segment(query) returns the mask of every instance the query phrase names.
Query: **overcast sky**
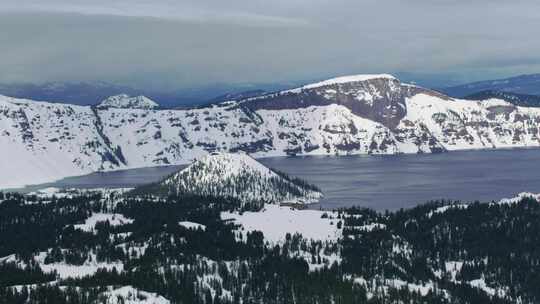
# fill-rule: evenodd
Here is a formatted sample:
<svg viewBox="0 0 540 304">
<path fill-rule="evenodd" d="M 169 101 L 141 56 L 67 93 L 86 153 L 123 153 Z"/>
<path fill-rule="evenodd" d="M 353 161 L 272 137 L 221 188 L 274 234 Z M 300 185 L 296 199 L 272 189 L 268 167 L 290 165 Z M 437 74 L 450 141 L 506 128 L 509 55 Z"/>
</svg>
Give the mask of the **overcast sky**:
<svg viewBox="0 0 540 304">
<path fill-rule="evenodd" d="M 540 1 L 534 0 L 314 0 L 229 0 L 225 1 L 185 0 L 91 0 L 0 0 L 0 82 L 91 81 L 97 80 L 152 88 L 179 88 L 215 83 L 283 82 L 357 73 L 388 73 L 407 72 L 419 75 L 447 76 L 459 81 L 466 81 L 540 72 L 540 40 L 537 35 L 540 24 Z"/>
</svg>

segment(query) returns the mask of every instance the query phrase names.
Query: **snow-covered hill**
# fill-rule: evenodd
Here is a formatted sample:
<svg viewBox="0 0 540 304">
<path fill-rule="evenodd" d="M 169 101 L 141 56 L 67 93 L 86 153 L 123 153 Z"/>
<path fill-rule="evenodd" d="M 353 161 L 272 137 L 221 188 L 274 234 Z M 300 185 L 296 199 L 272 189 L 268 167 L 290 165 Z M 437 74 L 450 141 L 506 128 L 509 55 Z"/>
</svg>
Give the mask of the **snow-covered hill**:
<svg viewBox="0 0 540 304">
<path fill-rule="evenodd" d="M 315 202 L 323 196 L 316 187 L 278 172 L 271 170 L 244 153 L 214 153 L 197 160 L 188 167 L 169 177 L 159 183 L 158 189 L 168 194 L 184 194 L 205 195 L 219 197 L 229 197 L 238 199 L 243 203 L 286 203 L 302 204 Z"/>
<path fill-rule="evenodd" d="M 293 89 L 195 109 L 173 110 L 144 109 L 124 106 L 88 107 L 30 101 L 0 96 L 0 172 L 0 188 L 46 182 L 67 176 L 84 174 L 99 170 L 111 170 L 173 164 L 186 164 L 211 152 L 245 152 L 254 157 L 263 157 L 302 154 L 319 155 L 425 153 L 467 149 L 474 149 L 539 146 L 540 109 L 516 106 L 500 100 L 474 101 L 455 99 L 427 89 L 402 83 L 391 75 L 358 75 L 331 79 Z"/>
<path fill-rule="evenodd" d="M 102 109 L 109 108 L 139 109 L 144 109 L 148 110 L 152 109 L 156 109 L 160 106 L 156 102 L 144 96 L 137 96 L 133 97 L 126 94 L 121 94 L 119 95 L 111 96 L 101 102 L 97 107 Z"/>
</svg>

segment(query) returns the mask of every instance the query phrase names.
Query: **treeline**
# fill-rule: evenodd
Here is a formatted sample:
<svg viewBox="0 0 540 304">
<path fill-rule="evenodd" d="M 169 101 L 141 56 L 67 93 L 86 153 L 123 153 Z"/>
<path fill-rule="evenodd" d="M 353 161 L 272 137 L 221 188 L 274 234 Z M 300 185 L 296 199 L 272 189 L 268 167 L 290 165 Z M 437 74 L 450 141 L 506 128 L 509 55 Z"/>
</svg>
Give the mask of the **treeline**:
<svg viewBox="0 0 540 304">
<path fill-rule="evenodd" d="M 221 211 L 241 210 L 245 206 L 236 199 L 202 196 L 168 194 L 165 198 L 131 193 L 124 196 L 91 194 L 62 198 L 42 198 L 0 193 L 0 259 L 0 276 L 0 303 L 100 303 L 104 291 L 111 286 L 128 286 L 159 294 L 175 303 L 467 303 L 540 303 L 540 220 L 540 204 L 530 198 L 515 204 L 471 204 L 467 206 L 440 208 L 450 202 L 434 202 L 411 209 L 394 212 L 378 213 L 368 209 L 354 208 L 339 211 L 334 223 L 343 227 L 343 238 L 337 242 L 308 241 L 300 235 L 288 235 L 281 244 L 268 244 L 261 232 L 246 233 L 234 223 L 221 220 Z M 123 264 L 123 269 L 100 269 L 95 274 L 81 278 L 62 279 L 54 273 L 44 273 L 36 262 L 35 255 L 45 254 L 44 264 L 92 265 L 98 262 Z M 75 227 L 94 213 L 115 213 L 131 219 L 131 223 L 118 226 L 103 221 L 87 232 Z M 181 220 L 202 224 L 206 229 L 189 229 L 178 224 Z M 484 282 L 491 292 L 480 289 L 470 282 Z"/>
</svg>

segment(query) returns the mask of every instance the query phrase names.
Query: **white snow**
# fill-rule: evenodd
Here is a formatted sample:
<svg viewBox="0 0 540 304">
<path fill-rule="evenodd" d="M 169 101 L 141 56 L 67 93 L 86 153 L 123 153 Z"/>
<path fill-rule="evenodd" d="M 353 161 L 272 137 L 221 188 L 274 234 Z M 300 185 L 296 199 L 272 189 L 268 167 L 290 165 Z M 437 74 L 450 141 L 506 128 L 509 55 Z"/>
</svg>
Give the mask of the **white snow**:
<svg viewBox="0 0 540 304">
<path fill-rule="evenodd" d="M 184 227 L 188 229 L 195 230 L 201 229 L 202 231 L 206 230 L 206 226 L 195 222 L 187 221 L 182 221 L 178 223 L 179 225 Z"/>
<path fill-rule="evenodd" d="M 521 193 L 520 193 L 516 196 L 512 198 L 504 198 L 502 199 L 497 203 L 502 204 L 514 204 L 519 202 L 523 199 L 526 198 L 530 198 L 540 202 L 540 194 L 538 194 L 527 192 L 523 192 Z"/>
<path fill-rule="evenodd" d="M 429 292 L 434 290 L 435 286 L 432 282 L 429 282 L 425 284 L 416 284 L 397 279 L 389 279 L 391 280 L 386 280 L 386 284 L 397 289 L 401 289 L 403 288 L 407 289 L 411 292 L 415 292 L 419 293 L 423 296 L 426 296 Z"/>
<path fill-rule="evenodd" d="M 360 74 L 358 75 L 352 75 L 337 77 L 314 83 L 303 86 L 302 89 L 310 89 L 325 86 L 339 84 L 355 82 L 366 81 L 376 79 L 388 79 L 393 80 L 397 79 L 393 76 L 388 74 Z"/>
<path fill-rule="evenodd" d="M 62 189 L 55 187 L 48 187 L 46 188 L 40 189 L 33 192 L 30 192 L 29 195 L 33 195 L 37 196 L 41 198 L 50 198 L 54 196 L 60 198 L 66 197 L 70 197 L 70 193 L 67 192 Z"/>
<path fill-rule="evenodd" d="M 50 198 L 54 196 L 59 198 L 68 197 L 78 196 L 83 195 L 100 193 L 104 196 L 108 196 L 114 193 L 117 194 L 122 194 L 127 192 L 133 190 L 133 188 L 65 188 L 51 187 L 47 187 L 28 193 L 30 195 L 35 195 L 42 198 Z"/>
<path fill-rule="evenodd" d="M 101 295 L 106 297 L 106 301 L 105 304 L 169 304 L 170 301 L 156 293 L 152 293 L 140 290 L 131 286 L 124 286 L 119 288 L 110 290 L 103 293 Z"/>
<path fill-rule="evenodd" d="M 449 210 L 454 208 L 459 209 L 465 209 L 469 207 L 467 204 L 449 204 L 451 205 L 447 205 L 439 207 L 434 210 L 430 211 L 427 215 L 429 219 L 430 218 L 435 214 L 440 214 L 444 213 Z"/>
<path fill-rule="evenodd" d="M 5 256 L 0 258 L 0 263 L 12 263 L 17 261 L 16 256 L 15 254 L 10 254 L 12 255 Z"/>
<path fill-rule="evenodd" d="M 263 210 L 259 212 L 244 212 L 243 214 L 226 212 L 221 213 L 222 220 L 231 220 L 236 223 L 241 224 L 244 229 L 242 232 L 246 235 L 248 231 L 261 231 L 267 241 L 273 244 L 284 242 L 287 233 L 291 234 L 300 233 L 304 238 L 309 239 L 325 241 L 334 241 L 342 236 L 342 230 L 337 228 L 337 224 L 340 220 L 335 213 L 315 210 L 298 210 L 288 207 L 284 207 L 270 204 L 266 204 Z M 329 218 L 321 218 L 326 212 Z"/>
<path fill-rule="evenodd" d="M 495 98 L 492 98 L 488 99 L 480 101 L 480 104 L 483 106 L 488 107 L 503 106 L 512 107 L 516 107 L 513 104 L 504 100 Z"/>
<path fill-rule="evenodd" d="M 463 261 L 449 261 L 445 263 L 445 269 L 450 275 L 451 282 L 452 281 L 456 281 L 456 277 L 457 275 L 461 270 L 464 263 Z"/>
<path fill-rule="evenodd" d="M 34 193 L 29 193 L 32 194 L 36 194 L 46 195 L 50 196 L 58 193 L 62 189 L 55 187 L 49 187 L 41 189 L 38 190 Z"/>
<path fill-rule="evenodd" d="M 540 141 L 536 134 L 530 130 L 529 126 L 536 123 L 531 118 L 540 116 L 540 108 L 508 107 L 511 112 L 507 114 L 491 111 L 496 106 L 505 106 L 509 104 L 499 100 L 480 101 L 458 100 L 460 99 L 445 100 L 426 94 L 418 94 L 406 100 L 407 108 L 407 114 L 400 125 L 404 128 L 406 122 L 411 122 L 415 127 L 423 124 L 445 149 L 450 151 L 472 149 L 503 148 L 540 146 Z M 529 117 L 525 122 L 519 122 L 523 117 Z"/>
<path fill-rule="evenodd" d="M 479 278 L 481 279 L 476 279 L 468 282 L 468 284 L 474 287 L 482 290 L 489 295 L 492 296 L 504 297 L 506 293 L 503 289 L 489 287 L 486 283 L 484 278 Z"/>
<path fill-rule="evenodd" d="M 99 170 L 115 168 L 114 164 L 103 160 L 99 153 L 104 153 L 103 141 L 95 127 L 95 116 L 90 107 L 31 101 L 0 96 L 0 141 L 0 171 L 0 188 L 14 188 L 29 184 L 38 184 L 52 181 L 68 176 L 76 176 Z"/>
<path fill-rule="evenodd" d="M 373 223 L 369 224 L 357 227 L 358 229 L 363 231 L 370 232 L 376 230 L 382 230 L 386 229 L 386 225 L 385 224 L 377 223 Z"/>
<path fill-rule="evenodd" d="M 82 265 L 75 265 L 63 263 L 54 263 L 46 264 L 41 261 L 40 268 L 46 273 L 50 273 L 55 271 L 60 279 L 75 278 L 80 278 L 92 275 L 96 273 L 100 269 L 106 269 L 110 271 L 115 269 L 120 273 L 123 269 L 123 264 L 119 262 L 111 263 L 86 263 Z"/>
<path fill-rule="evenodd" d="M 386 279 L 378 277 L 377 279 L 378 283 L 383 283 L 382 289 L 375 284 L 375 279 L 368 281 L 365 278 L 348 275 L 343 276 L 350 280 L 354 283 L 363 286 L 367 289 L 367 295 L 368 299 L 372 298 L 376 294 L 380 294 L 382 295 L 388 292 L 389 288 L 392 288 L 400 290 L 402 289 L 406 289 L 410 292 L 415 292 L 425 296 L 430 292 L 436 291 L 441 294 L 446 298 L 448 298 L 449 294 L 447 290 L 436 288 L 435 283 L 432 281 L 413 283 L 405 281 L 398 279 Z"/>
<path fill-rule="evenodd" d="M 112 226 L 119 226 L 133 223 L 133 220 L 125 217 L 124 215 L 115 213 L 93 213 L 90 217 L 86 219 L 84 224 L 80 224 L 74 225 L 74 229 L 79 229 L 87 232 L 91 232 L 95 230 L 96 224 L 100 222 L 108 222 Z"/>
<path fill-rule="evenodd" d="M 148 248 L 148 243 L 140 243 L 131 241 L 131 242 L 122 243 L 115 246 L 115 247 L 120 248 L 127 254 L 128 254 L 133 257 L 134 256 L 139 257 L 143 256 Z"/>
<path fill-rule="evenodd" d="M 442 278 L 443 274 L 447 274 L 450 281 L 454 283 L 461 283 L 463 282 L 456 279 L 457 275 L 461 270 L 465 262 L 463 261 L 447 261 L 443 270 L 434 271 L 434 273 L 438 278 Z M 488 286 L 483 276 L 478 279 L 473 280 L 466 282 L 462 283 L 466 283 L 475 288 L 477 288 L 483 291 L 490 296 L 504 297 L 506 294 L 507 287 L 501 288 L 502 287 L 495 288 Z"/>
</svg>

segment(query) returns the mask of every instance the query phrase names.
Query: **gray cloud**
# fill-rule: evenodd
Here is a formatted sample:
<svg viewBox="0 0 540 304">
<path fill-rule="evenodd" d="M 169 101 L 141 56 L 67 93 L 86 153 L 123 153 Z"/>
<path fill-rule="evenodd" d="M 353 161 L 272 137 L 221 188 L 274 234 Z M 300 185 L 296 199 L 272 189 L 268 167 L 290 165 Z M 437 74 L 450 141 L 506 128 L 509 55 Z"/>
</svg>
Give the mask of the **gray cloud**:
<svg viewBox="0 0 540 304">
<path fill-rule="evenodd" d="M 506 1 L 418 0 L 405 1 L 393 0 L 332 0 L 276 0 L 271 2 L 258 0 L 208 1 L 181 0 L 131 1 L 4 0 L 0 5 L 0 82 L 88 81 L 97 80 L 157 88 L 178 88 L 213 83 L 266 82 L 321 78 L 338 74 L 406 71 L 423 74 L 453 74 L 464 81 L 540 71 L 540 42 L 534 37 L 540 25 L 539 2 L 531 0 Z"/>
</svg>

